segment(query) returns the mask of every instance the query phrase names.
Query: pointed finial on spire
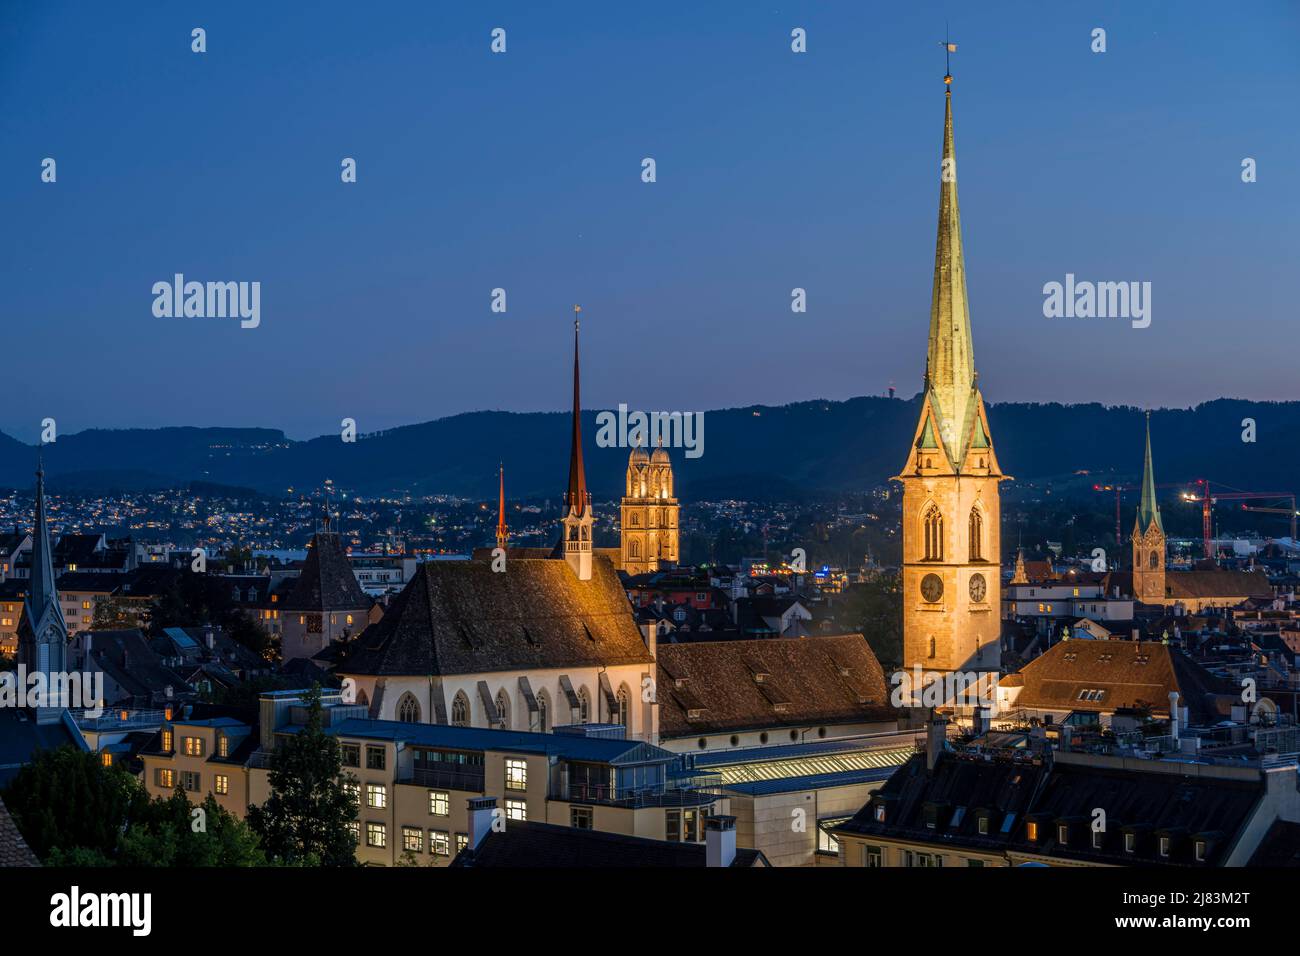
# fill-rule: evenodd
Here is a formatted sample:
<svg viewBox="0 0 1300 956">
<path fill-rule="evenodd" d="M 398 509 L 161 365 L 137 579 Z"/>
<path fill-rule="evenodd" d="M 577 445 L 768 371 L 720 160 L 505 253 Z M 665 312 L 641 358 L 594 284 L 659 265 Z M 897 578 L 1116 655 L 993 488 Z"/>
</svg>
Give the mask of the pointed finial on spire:
<svg viewBox="0 0 1300 956">
<path fill-rule="evenodd" d="M 574 331 L 573 396 L 571 446 L 569 479 L 565 502 L 568 512 L 580 517 L 586 514 L 589 497 L 585 480 L 585 470 L 583 462 L 581 426 L 579 345 L 579 315 L 581 311 L 580 305 L 574 305 Z"/>
<path fill-rule="evenodd" d="M 499 484 L 498 521 L 496 531 L 497 548 L 505 549 L 508 541 L 508 529 L 505 516 L 504 475 L 503 463 L 499 463 Z"/>
</svg>

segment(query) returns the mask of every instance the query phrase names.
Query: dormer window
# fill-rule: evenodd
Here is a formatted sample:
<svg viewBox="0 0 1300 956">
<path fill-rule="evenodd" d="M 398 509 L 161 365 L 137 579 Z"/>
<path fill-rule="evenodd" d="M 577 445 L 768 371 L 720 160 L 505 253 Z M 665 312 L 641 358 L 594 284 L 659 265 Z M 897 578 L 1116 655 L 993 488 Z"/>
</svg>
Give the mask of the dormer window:
<svg viewBox="0 0 1300 956">
<path fill-rule="evenodd" d="M 981 835 L 987 835 L 989 832 L 989 819 L 987 815 L 981 815 L 978 819 L 978 833 Z"/>
<path fill-rule="evenodd" d="M 876 822 L 880 823 L 884 823 L 886 818 L 886 810 L 884 804 L 878 804 L 874 809 L 874 814 Z"/>
<path fill-rule="evenodd" d="M 1205 862 L 1206 858 L 1206 849 L 1207 851 L 1206 841 L 1202 840 L 1196 840 L 1194 846 L 1195 862 Z"/>
<path fill-rule="evenodd" d="M 1038 824 L 1034 821 L 1028 821 L 1026 825 L 1027 829 L 1027 839 L 1032 842 L 1037 842 L 1038 838 Z"/>
<path fill-rule="evenodd" d="M 1125 834 L 1124 839 L 1124 844 L 1125 852 L 1131 854 L 1135 853 L 1136 847 L 1136 835 L 1131 832 Z"/>
<path fill-rule="evenodd" d="M 1167 836 L 1161 836 L 1159 839 L 1159 852 L 1161 857 L 1168 858 L 1170 851 L 1170 838 Z"/>
<path fill-rule="evenodd" d="M 1058 824 L 1057 835 L 1058 842 L 1063 845 L 1068 845 L 1069 841 L 1069 828 L 1067 824 L 1062 823 Z"/>
<path fill-rule="evenodd" d="M 1100 850 L 1104 836 L 1104 832 L 1100 830 L 1092 830 L 1092 848 Z"/>
</svg>

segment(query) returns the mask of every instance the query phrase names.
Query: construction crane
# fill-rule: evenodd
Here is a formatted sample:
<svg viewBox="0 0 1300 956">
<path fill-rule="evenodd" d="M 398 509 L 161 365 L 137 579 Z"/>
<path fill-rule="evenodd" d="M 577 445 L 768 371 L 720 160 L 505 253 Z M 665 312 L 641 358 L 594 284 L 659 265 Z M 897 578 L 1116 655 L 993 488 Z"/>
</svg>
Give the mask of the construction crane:
<svg viewBox="0 0 1300 956">
<path fill-rule="evenodd" d="M 1288 515 L 1290 519 L 1291 540 L 1296 541 L 1297 527 L 1297 517 L 1300 513 L 1296 509 L 1295 498 L 1291 497 L 1291 508 L 1285 508 L 1254 506 L 1242 504 L 1242 511 Z"/>
<path fill-rule="evenodd" d="M 1294 493 L 1286 492 L 1246 492 L 1234 489 L 1217 492 L 1211 490 L 1212 482 L 1205 479 L 1196 479 L 1193 484 L 1199 486 L 1197 494 L 1185 492 L 1182 496 L 1185 501 L 1200 501 L 1202 508 L 1202 522 L 1203 552 L 1206 559 L 1213 559 L 1212 509 L 1215 502 L 1222 500 L 1289 500 L 1291 505 L 1290 512 L 1292 519 L 1292 537 L 1295 538 L 1295 513 L 1296 497 Z M 1269 510 L 1261 507 L 1251 508 L 1243 505 L 1243 509 L 1260 511 Z M 1281 513 L 1289 513 L 1281 509 L 1275 509 Z M 1226 489 L 1230 486 L 1220 485 Z"/>
<path fill-rule="evenodd" d="M 1121 511 L 1121 496 L 1124 491 L 1141 491 L 1141 485 L 1108 485 L 1094 484 L 1094 491 L 1113 491 L 1115 495 L 1115 512 L 1117 549 L 1123 547 L 1123 541 Z M 1186 483 L 1155 484 L 1156 489 L 1174 487 L 1181 488 L 1185 487 Z"/>
</svg>

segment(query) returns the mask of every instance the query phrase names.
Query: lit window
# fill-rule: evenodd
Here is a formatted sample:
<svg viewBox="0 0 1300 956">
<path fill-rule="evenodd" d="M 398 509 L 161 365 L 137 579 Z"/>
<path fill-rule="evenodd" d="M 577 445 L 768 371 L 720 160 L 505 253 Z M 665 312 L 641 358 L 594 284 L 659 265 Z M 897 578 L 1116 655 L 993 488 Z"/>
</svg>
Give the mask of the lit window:
<svg viewBox="0 0 1300 956">
<path fill-rule="evenodd" d="M 354 843 L 359 843 L 360 838 L 359 821 L 351 821 L 346 824 L 346 828 L 353 838 Z"/>
<path fill-rule="evenodd" d="M 353 615 L 349 614 L 346 617 L 346 625 L 353 625 Z"/>
<path fill-rule="evenodd" d="M 522 800 L 513 800 L 507 799 L 505 802 L 506 818 L 510 820 L 521 821 L 526 821 L 527 815 L 526 802 Z"/>
<path fill-rule="evenodd" d="M 468 844 L 468 834 L 464 833 L 455 833 L 456 852 L 458 853 L 465 849 Z"/>
<path fill-rule="evenodd" d="M 162 744 L 161 749 L 165 752 L 172 752 L 174 743 L 173 732 L 169 729 L 162 731 Z"/>
<path fill-rule="evenodd" d="M 354 780 L 344 781 L 342 785 L 344 792 L 348 794 L 355 803 L 359 805 L 360 801 L 360 784 Z"/>
<path fill-rule="evenodd" d="M 431 790 L 429 792 L 429 814 L 439 816 L 449 816 L 450 792 Z"/>
<path fill-rule="evenodd" d="M 215 780 L 215 792 L 220 795 L 225 795 L 229 793 L 229 777 L 225 775 L 216 775 Z"/>
<path fill-rule="evenodd" d="M 183 737 L 184 751 L 187 756 L 195 756 L 200 757 L 204 755 L 204 742 L 202 738 L 194 737 Z"/>
<path fill-rule="evenodd" d="M 1036 842 L 1038 837 L 1038 826 L 1036 822 L 1031 821 L 1027 823 L 1027 838 L 1032 842 Z"/>
<path fill-rule="evenodd" d="M 885 806 L 882 804 L 875 806 L 875 818 L 876 822 L 885 822 L 886 814 Z"/>
<path fill-rule="evenodd" d="M 386 828 L 384 824 L 380 823 L 367 823 L 367 845 L 371 847 L 381 848 L 386 847 Z"/>
<path fill-rule="evenodd" d="M 505 789 L 515 791 L 527 791 L 527 762 L 521 759 L 505 759 Z"/>
<path fill-rule="evenodd" d="M 367 806 L 374 808 L 382 808 L 386 807 L 386 789 L 385 785 L 370 784 L 367 787 Z"/>
<path fill-rule="evenodd" d="M 402 826 L 403 846 L 403 850 L 418 853 L 423 852 L 423 831 L 419 828 Z"/>
<path fill-rule="evenodd" d="M 226 735 L 222 734 L 217 736 L 217 755 L 224 758 L 229 756 L 229 739 Z"/>
<path fill-rule="evenodd" d="M 445 857 L 450 856 L 450 837 L 448 831 L 429 830 L 430 844 L 430 851 L 436 856 L 441 856 Z"/>
<path fill-rule="evenodd" d="M 571 827 L 589 830 L 593 828 L 593 809 L 590 807 L 571 807 Z"/>
<path fill-rule="evenodd" d="M 157 782 L 159 787 L 170 789 L 174 787 L 174 774 L 172 770 L 167 768 L 159 768 L 157 774 Z"/>
<path fill-rule="evenodd" d="M 101 755 L 101 762 L 103 767 L 112 767 L 112 754 L 106 752 Z"/>
</svg>

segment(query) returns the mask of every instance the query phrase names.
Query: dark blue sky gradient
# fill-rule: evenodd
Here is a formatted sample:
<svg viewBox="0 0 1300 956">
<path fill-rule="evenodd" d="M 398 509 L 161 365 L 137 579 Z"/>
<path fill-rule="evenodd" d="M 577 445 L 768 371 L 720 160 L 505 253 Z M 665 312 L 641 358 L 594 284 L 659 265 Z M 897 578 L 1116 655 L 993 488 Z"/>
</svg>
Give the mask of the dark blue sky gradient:
<svg viewBox="0 0 1300 956">
<path fill-rule="evenodd" d="M 30 441 L 47 414 L 67 433 L 95 427 L 208 424 L 281 426 L 296 438 L 335 431 L 345 415 L 366 431 L 472 409 L 554 410 L 566 406 L 572 302 L 584 304 L 584 404 L 680 410 L 881 393 L 892 378 L 910 396 L 923 371 L 937 209 L 945 19 L 954 40 L 956 139 L 977 368 L 988 399 L 1186 405 L 1219 396 L 1295 399 L 1300 53 L 1300 3 L 1153 3 L 528 3 L 4 2 L 0 45 L 0 301 L 9 371 L 1 429 Z M 179 272 L 198 280 L 261 280 L 262 327 L 242 331 L 234 321 L 154 318 L 150 286 Z M 1142 331 L 1119 319 L 1044 319 L 1041 287 L 1070 271 L 1082 279 L 1153 282 L 1153 324 Z M 489 54 L 489 30 L 507 28 L 509 53 Z M 339 183 L 341 157 L 358 159 L 359 183 Z M 1247 155 L 1259 161 L 1259 182 L 1242 184 L 1239 165 Z M 809 313 L 790 313 L 791 287 L 808 289 Z M 58 159 L 58 184 L 39 183 L 42 157 Z M 209 53 L 190 53 L 191 27 L 207 28 Z M 790 53 L 792 27 L 808 29 L 809 53 Z M 488 311 L 494 286 L 508 289 L 508 314 Z M 658 160 L 658 183 L 640 182 L 642 157 Z M 1089 51 L 1094 26 L 1108 30 L 1108 53 Z"/>
</svg>

